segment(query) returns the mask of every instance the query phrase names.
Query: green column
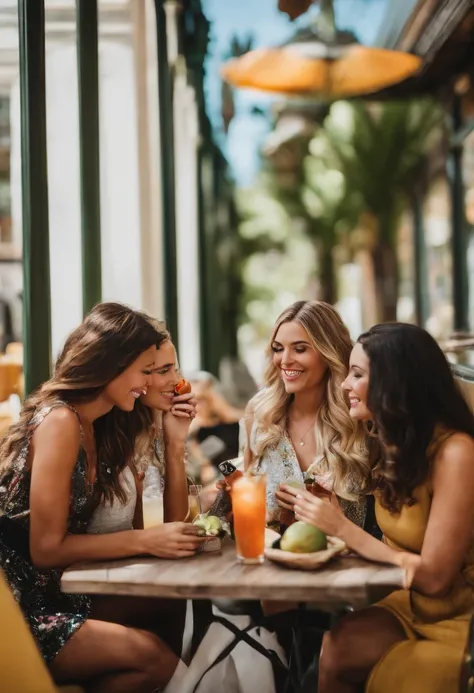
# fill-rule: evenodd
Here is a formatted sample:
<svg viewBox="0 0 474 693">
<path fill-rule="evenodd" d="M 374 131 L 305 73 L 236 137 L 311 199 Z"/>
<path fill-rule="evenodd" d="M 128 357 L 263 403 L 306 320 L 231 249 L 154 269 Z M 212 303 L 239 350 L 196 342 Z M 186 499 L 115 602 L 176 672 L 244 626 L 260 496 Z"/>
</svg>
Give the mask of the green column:
<svg viewBox="0 0 474 693">
<path fill-rule="evenodd" d="M 97 0 L 76 0 L 77 36 L 77 52 L 79 92 L 80 165 L 82 221 L 82 268 L 83 312 L 87 313 L 96 303 L 100 302 L 102 293 L 100 209 L 100 170 L 99 147 L 99 83 L 98 60 L 98 21 Z"/>
<path fill-rule="evenodd" d="M 206 167 L 206 160 L 202 144 L 198 150 L 198 203 L 199 225 L 199 264 L 198 269 L 199 273 L 200 325 L 200 337 L 201 365 L 204 370 L 209 370 L 210 365 L 209 352 L 210 354 L 209 333 L 210 329 L 209 324 L 209 312 L 207 302 L 207 284 L 206 280 L 207 262 L 207 206 L 205 185 L 207 184 Z"/>
<path fill-rule="evenodd" d="M 175 343 L 178 344 L 178 303 L 177 270 L 176 217 L 174 146 L 173 99 L 173 76 L 168 60 L 168 52 L 164 0 L 155 0 L 155 4 L 157 24 L 157 49 L 158 65 L 159 109 L 161 173 L 162 181 L 161 191 L 162 203 L 163 251 L 163 267 L 165 317 L 166 323 Z"/>
<path fill-rule="evenodd" d="M 456 142 L 451 149 L 450 158 L 450 171 L 452 220 L 452 255 L 453 289 L 454 332 L 465 332 L 469 331 L 468 306 L 468 278 L 467 255 L 467 240 L 464 199 L 464 189 L 462 171 L 462 143 Z M 459 97 L 454 97 L 452 120 L 454 133 L 459 132 L 462 126 L 461 104 Z"/>
<path fill-rule="evenodd" d="M 414 286 L 416 317 L 418 325 L 424 327 L 429 316 L 430 308 L 428 285 L 427 258 L 425 237 L 424 233 L 423 216 L 421 206 L 420 195 L 415 194 L 412 203 L 413 222 L 414 234 Z"/>
<path fill-rule="evenodd" d="M 219 370 L 219 353 L 221 346 L 221 334 L 222 330 L 220 304 L 220 290 L 219 271 L 216 253 L 218 238 L 218 182 L 216 174 L 216 156 L 214 146 L 210 145 L 207 149 L 201 151 L 200 162 L 200 184 L 201 188 L 199 192 L 201 200 L 200 258 L 201 302 L 201 343 L 203 368 L 218 376 Z"/>
<path fill-rule="evenodd" d="M 45 21 L 44 0 L 18 0 L 19 25 L 21 123 L 23 267 L 23 333 L 24 349 L 25 393 L 29 393 L 49 377 L 51 358 L 51 323 L 48 198 L 45 79 Z"/>
</svg>

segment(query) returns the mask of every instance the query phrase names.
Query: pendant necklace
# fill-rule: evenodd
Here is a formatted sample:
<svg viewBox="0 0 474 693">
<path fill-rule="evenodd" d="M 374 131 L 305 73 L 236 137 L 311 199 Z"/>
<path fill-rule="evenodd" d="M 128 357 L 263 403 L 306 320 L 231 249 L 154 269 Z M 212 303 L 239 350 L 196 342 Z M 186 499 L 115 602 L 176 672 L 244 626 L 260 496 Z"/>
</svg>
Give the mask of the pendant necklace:
<svg viewBox="0 0 474 693">
<path fill-rule="evenodd" d="M 306 445 L 305 440 L 305 439 L 310 431 L 310 430 L 314 428 L 316 420 L 316 416 L 314 420 L 308 429 L 306 431 L 302 437 L 300 437 L 299 445 L 300 447 L 304 447 Z"/>
</svg>

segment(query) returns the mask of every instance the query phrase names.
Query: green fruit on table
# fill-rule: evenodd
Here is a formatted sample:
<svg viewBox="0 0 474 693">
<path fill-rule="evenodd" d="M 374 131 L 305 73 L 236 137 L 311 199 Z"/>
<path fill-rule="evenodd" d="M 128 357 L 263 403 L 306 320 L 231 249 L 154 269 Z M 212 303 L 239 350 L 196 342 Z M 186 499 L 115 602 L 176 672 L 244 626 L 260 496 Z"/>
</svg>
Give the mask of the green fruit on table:
<svg viewBox="0 0 474 693">
<path fill-rule="evenodd" d="M 222 528 L 221 520 L 218 517 L 214 516 L 208 516 L 207 519 L 209 526 L 210 530 L 213 530 L 220 531 Z"/>
<path fill-rule="evenodd" d="M 304 522 L 299 521 L 291 525 L 287 529 L 281 539 L 280 544 L 281 550 L 296 553 L 311 553 L 323 550 L 327 548 L 327 537 L 320 529 Z"/>
<path fill-rule="evenodd" d="M 198 515 L 193 522 L 193 525 L 199 528 L 199 535 L 217 536 L 222 530 L 222 525 L 220 520 L 218 517 L 214 516 Z"/>
<path fill-rule="evenodd" d="M 198 528 L 198 535 L 201 536 L 207 535 L 208 527 L 203 521 L 197 521 L 193 522 L 193 525 Z"/>
</svg>

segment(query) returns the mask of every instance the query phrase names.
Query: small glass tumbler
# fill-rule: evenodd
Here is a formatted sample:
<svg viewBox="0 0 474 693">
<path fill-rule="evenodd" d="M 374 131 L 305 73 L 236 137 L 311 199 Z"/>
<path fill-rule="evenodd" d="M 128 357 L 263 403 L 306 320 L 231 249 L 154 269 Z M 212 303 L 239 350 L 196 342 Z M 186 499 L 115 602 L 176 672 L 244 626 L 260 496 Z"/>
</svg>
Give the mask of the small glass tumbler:
<svg viewBox="0 0 474 693">
<path fill-rule="evenodd" d="M 201 514 L 201 507 L 200 494 L 202 490 L 202 485 L 193 485 L 188 486 L 188 496 L 189 516 L 188 520 L 192 522 L 197 516 Z"/>
</svg>

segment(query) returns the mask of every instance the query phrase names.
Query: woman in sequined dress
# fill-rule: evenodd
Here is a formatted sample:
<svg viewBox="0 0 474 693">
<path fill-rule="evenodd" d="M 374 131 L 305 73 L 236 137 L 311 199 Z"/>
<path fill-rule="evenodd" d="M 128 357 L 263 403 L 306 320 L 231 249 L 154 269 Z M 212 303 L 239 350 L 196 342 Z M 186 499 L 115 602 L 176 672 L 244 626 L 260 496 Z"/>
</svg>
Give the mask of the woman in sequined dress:
<svg viewBox="0 0 474 693">
<path fill-rule="evenodd" d="M 264 379 L 265 387 L 249 402 L 244 420 L 246 436 L 244 455 L 246 469 L 253 465 L 267 474 L 267 522 L 279 525 L 281 509 L 293 510 L 293 503 L 279 487 L 289 481 L 300 481 L 309 476 L 325 489 L 336 493 L 347 516 L 362 526 L 366 516 L 366 501 L 363 493 L 370 471 L 367 436 L 361 423 L 351 419 L 341 385 L 347 372 L 352 345 L 348 331 L 337 312 L 328 304 L 318 301 L 298 301 L 285 310 L 278 318 L 267 351 L 268 364 Z"/>
<path fill-rule="evenodd" d="M 145 554 L 168 557 L 192 556 L 201 542 L 193 527 L 178 522 L 144 530 L 133 530 L 105 536 L 87 536 L 85 531 L 95 505 L 100 497 L 123 496 L 119 475 L 133 455 L 135 439 L 140 430 L 139 419 L 132 414 L 136 402 L 149 385 L 161 336 L 145 316 L 118 304 L 105 303 L 95 307 L 81 325 L 69 337 L 57 361 L 54 376 L 26 400 L 19 422 L 11 427 L 0 445 L 0 509 L 4 515 L 0 527 L 0 564 L 57 683 L 82 682 L 96 693 L 148 692 L 167 684 L 179 663 L 178 657 L 153 633 L 106 620 L 95 614 L 95 607 L 87 597 L 62 594 L 60 587 L 61 570 L 74 563 L 86 560 L 104 560 Z"/>
</svg>

